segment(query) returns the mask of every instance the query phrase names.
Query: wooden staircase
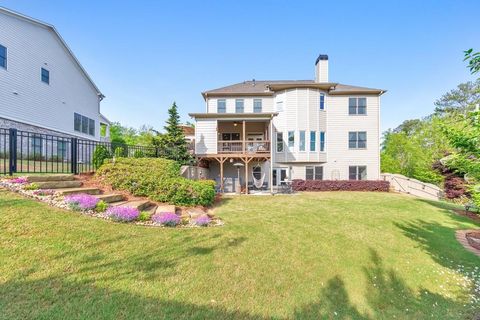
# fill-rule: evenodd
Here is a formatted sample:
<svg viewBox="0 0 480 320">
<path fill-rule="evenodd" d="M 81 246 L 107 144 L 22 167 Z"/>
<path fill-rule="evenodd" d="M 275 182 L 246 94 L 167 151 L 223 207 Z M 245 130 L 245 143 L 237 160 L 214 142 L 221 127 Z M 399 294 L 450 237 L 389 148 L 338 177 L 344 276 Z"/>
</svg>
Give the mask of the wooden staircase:
<svg viewBox="0 0 480 320">
<path fill-rule="evenodd" d="M 40 189 L 53 189 L 63 195 L 82 194 L 88 194 L 93 195 L 99 199 L 113 206 L 122 206 L 133 207 L 141 211 L 146 211 L 152 214 L 160 212 L 175 212 L 176 208 L 172 205 L 157 204 L 148 200 L 141 199 L 127 200 L 125 199 L 124 195 L 115 193 L 103 193 L 101 189 L 94 187 L 83 187 L 83 183 L 75 178 L 74 174 L 56 174 L 52 175 L 43 175 L 27 176 L 28 182 L 37 184 Z"/>
</svg>

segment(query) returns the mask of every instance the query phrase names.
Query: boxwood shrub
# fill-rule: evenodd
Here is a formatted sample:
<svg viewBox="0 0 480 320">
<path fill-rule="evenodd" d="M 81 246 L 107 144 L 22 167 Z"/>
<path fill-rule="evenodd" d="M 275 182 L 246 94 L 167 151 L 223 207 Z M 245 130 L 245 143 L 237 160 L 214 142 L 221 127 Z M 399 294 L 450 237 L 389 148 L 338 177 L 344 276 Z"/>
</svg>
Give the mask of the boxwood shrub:
<svg viewBox="0 0 480 320">
<path fill-rule="evenodd" d="M 150 200 L 180 205 L 188 206 L 201 205 L 207 206 L 213 203 L 215 195 L 215 185 L 214 181 L 206 180 L 189 180 L 180 176 L 180 165 L 174 161 L 161 158 L 117 158 L 114 160 L 109 160 L 101 166 L 97 172 L 97 176 L 106 183 L 112 186 L 113 189 L 127 191 L 136 196 L 148 197 Z"/>
<path fill-rule="evenodd" d="M 292 186 L 293 190 L 298 191 L 366 191 L 389 192 L 390 184 L 388 181 L 378 180 L 292 180 Z"/>
</svg>

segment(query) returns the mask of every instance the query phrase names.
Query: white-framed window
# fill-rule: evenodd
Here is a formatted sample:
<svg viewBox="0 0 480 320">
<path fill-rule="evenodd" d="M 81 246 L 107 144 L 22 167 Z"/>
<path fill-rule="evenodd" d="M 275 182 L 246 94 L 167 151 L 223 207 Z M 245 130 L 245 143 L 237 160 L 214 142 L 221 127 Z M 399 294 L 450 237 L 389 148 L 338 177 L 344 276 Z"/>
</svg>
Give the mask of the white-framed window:
<svg viewBox="0 0 480 320">
<path fill-rule="evenodd" d="M 294 148 L 295 142 L 295 132 L 293 131 L 288 131 L 288 147 L 290 148 Z"/>
<path fill-rule="evenodd" d="M 254 99 L 253 102 L 253 112 L 256 113 L 261 113 L 262 111 L 262 99 Z"/>
<path fill-rule="evenodd" d="M 319 102 L 319 106 L 320 110 L 325 110 L 325 95 L 324 93 L 320 93 Z"/>
<path fill-rule="evenodd" d="M 365 166 L 349 166 L 349 180 L 366 180 L 367 178 L 367 167 Z"/>
<path fill-rule="evenodd" d="M 316 151 L 316 131 L 310 131 L 310 151 Z"/>
<path fill-rule="evenodd" d="M 325 151 L 325 133 L 326 132 L 322 131 L 320 133 L 320 151 Z"/>
<path fill-rule="evenodd" d="M 217 102 L 217 113 L 226 113 L 226 100 L 224 99 L 218 99 Z"/>
<path fill-rule="evenodd" d="M 349 149 L 365 149 L 367 144 L 367 133 L 364 131 L 356 131 L 354 132 L 349 132 Z"/>
<path fill-rule="evenodd" d="M 305 180 L 323 180 L 323 167 L 321 166 L 308 166 L 307 165 L 305 173 L 306 172 Z"/>
<path fill-rule="evenodd" d="M 95 122 L 94 120 L 82 115 L 78 114 L 79 113 L 74 113 L 74 130 L 78 132 L 79 132 L 93 136 L 95 136 Z"/>
<path fill-rule="evenodd" d="M 283 152 L 284 148 L 283 133 L 281 132 L 277 132 L 276 135 L 276 151 L 279 152 Z"/>
<path fill-rule="evenodd" d="M 276 111 L 278 112 L 282 112 L 284 108 L 283 103 L 283 101 L 280 101 L 276 102 Z"/>
<path fill-rule="evenodd" d="M 41 81 L 47 84 L 49 84 L 50 81 L 49 70 L 45 69 L 46 68 L 41 68 Z"/>
<path fill-rule="evenodd" d="M 299 133 L 299 151 L 305 151 L 306 149 L 306 132 L 302 130 Z"/>
<path fill-rule="evenodd" d="M 7 68 L 7 48 L 1 45 L 0 46 L 0 67 Z"/>
<path fill-rule="evenodd" d="M 222 133 L 221 136 L 222 140 L 225 141 L 239 141 L 240 139 L 240 133 Z"/>
<path fill-rule="evenodd" d="M 366 98 L 362 98 L 350 97 L 349 100 L 349 115 L 366 115 L 367 111 Z"/>
<path fill-rule="evenodd" d="M 244 113 L 244 99 L 236 99 L 235 102 L 235 112 L 238 113 Z"/>
</svg>

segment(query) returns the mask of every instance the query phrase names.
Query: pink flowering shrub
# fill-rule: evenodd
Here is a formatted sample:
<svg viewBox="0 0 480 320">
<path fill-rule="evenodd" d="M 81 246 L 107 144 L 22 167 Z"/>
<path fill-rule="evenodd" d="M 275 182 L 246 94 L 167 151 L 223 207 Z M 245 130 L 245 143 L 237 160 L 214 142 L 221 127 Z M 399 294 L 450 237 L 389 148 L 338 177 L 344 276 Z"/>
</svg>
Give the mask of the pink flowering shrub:
<svg viewBox="0 0 480 320">
<path fill-rule="evenodd" d="M 71 209 L 79 211 L 82 210 L 90 210 L 94 209 L 99 201 L 99 199 L 91 195 L 85 194 L 77 194 L 73 195 L 70 195 L 65 197 L 65 201 L 69 206 Z"/>
<path fill-rule="evenodd" d="M 112 219 L 116 221 L 123 222 L 128 222 L 136 220 L 139 217 L 140 213 L 138 209 L 132 207 L 122 206 L 114 206 L 116 207 L 111 207 L 106 211 L 107 215 L 108 216 Z"/>
<path fill-rule="evenodd" d="M 168 212 L 164 212 L 162 213 L 154 214 L 151 218 L 151 220 L 155 222 L 166 226 L 174 227 L 180 223 L 180 217 L 174 213 Z"/>
<path fill-rule="evenodd" d="M 15 178 L 8 181 L 11 183 L 18 184 L 24 184 L 28 183 L 28 182 L 27 178 L 21 177 L 17 177 L 19 178 Z"/>
<path fill-rule="evenodd" d="M 211 218 L 210 217 L 206 215 L 202 215 L 195 220 L 195 224 L 199 226 L 208 226 L 210 224 L 211 220 Z"/>
</svg>

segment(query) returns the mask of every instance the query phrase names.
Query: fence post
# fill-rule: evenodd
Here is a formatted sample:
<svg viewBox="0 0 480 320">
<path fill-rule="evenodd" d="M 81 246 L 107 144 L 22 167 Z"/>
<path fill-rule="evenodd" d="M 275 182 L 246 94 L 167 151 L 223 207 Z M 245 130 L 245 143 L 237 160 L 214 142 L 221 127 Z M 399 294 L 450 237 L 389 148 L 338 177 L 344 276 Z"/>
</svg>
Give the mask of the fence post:
<svg viewBox="0 0 480 320">
<path fill-rule="evenodd" d="M 76 174 L 78 174 L 78 170 L 77 166 L 78 160 L 78 142 L 77 138 L 71 138 L 71 173 Z"/>
<path fill-rule="evenodd" d="M 9 130 L 9 175 L 13 175 L 13 173 L 17 172 L 17 129 L 11 128 Z"/>
</svg>

